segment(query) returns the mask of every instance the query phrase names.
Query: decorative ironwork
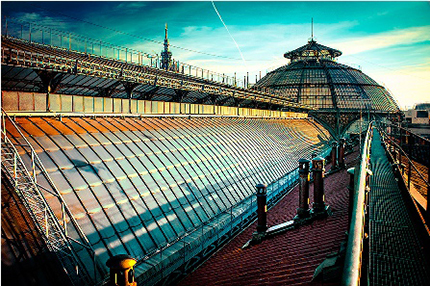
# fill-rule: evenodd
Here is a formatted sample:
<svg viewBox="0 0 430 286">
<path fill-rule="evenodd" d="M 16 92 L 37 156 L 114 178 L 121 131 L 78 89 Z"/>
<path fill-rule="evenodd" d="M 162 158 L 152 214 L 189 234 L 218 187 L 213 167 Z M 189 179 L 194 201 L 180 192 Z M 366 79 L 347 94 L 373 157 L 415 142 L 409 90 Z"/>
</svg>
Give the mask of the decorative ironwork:
<svg viewBox="0 0 430 286">
<path fill-rule="evenodd" d="M 5 89 L 12 88 L 21 82 L 21 78 L 15 78 L 13 70 L 17 69 L 30 75 L 35 70 L 43 70 L 64 75 L 60 82 L 56 82 L 57 92 L 65 94 L 98 95 L 100 87 L 111 86 L 119 81 L 132 83 L 138 85 L 133 91 L 139 94 L 139 90 L 157 87 L 171 90 L 176 89 L 197 93 L 211 94 L 220 97 L 231 97 L 242 100 L 254 100 L 265 103 L 270 103 L 278 110 L 284 108 L 313 109 L 280 97 L 273 93 L 268 93 L 257 90 L 245 89 L 226 84 L 168 70 L 120 62 L 71 51 L 66 51 L 56 47 L 42 45 L 8 37 L 2 37 L 2 64 L 7 65 L 5 74 L 2 71 L 2 83 Z M 118 87 L 115 95 L 119 97 L 130 98 L 126 91 Z M 41 80 L 34 78 L 29 84 L 35 85 L 38 81 L 46 88 L 54 85 L 43 84 Z M 50 83 L 53 79 L 47 78 L 44 82 Z M 59 90 L 59 85 L 65 88 Z M 175 98 L 171 96 L 170 102 Z"/>
</svg>

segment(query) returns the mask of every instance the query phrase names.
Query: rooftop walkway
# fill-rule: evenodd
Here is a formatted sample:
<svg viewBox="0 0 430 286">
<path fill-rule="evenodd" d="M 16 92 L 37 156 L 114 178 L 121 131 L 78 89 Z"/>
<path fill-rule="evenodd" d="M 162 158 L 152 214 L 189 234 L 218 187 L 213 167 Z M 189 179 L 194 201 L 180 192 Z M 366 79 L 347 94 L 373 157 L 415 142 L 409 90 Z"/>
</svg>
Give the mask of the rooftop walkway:
<svg viewBox="0 0 430 286">
<path fill-rule="evenodd" d="M 325 177 L 325 193 L 326 203 L 331 206 L 333 212 L 332 216 L 275 236 L 249 248 L 243 250 L 242 247 L 251 237 L 256 228 L 256 222 L 246 229 L 239 235 L 215 254 L 203 265 L 180 282 L 179 285 L 249 285 L 321 285 L 321 282 L 311 281 L 315 270 L 325 259 L 328 255 L 338 251 L 342 241 L 346 239 L 348 220 L 348 178 L 346 169 Z M 275 206 L 267 212 L 268 227 L 293 219 L 297 212 L 299 191 L 296 186 L 290 193 Z M 357 151 L 345 157 L 348 168 L 356 163 Z M 310 202 L 313 202 L 313 184 L 310 184 Z M 337 285 L 332 283 L 324 283 L 324 285 Z"/>
<path fill-rule="evenodd" d="M 381 138 L 378 132 L 374 129 L 373 143 L 371 149 L 371 158 L 373 175 L 370 182 L 369 223 L 370 246 L 369 277 L 369 281 L 370 285 L 430 285 L 430 270 L 424 256 L 417 232 L 413 225 L 413 219 L 408 211 L 407 206 L 398 185 L 387 157 L 384 149 L 381 145 Z"/>
</svg>

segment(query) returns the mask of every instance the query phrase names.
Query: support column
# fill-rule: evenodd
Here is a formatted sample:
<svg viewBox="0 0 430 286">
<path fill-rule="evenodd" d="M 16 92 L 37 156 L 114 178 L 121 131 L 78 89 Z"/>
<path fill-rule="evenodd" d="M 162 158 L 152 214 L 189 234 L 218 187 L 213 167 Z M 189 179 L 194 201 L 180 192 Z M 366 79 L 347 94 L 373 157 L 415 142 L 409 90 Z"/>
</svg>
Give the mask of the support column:
<svg viewBox="0 0 430 286">
<path fill-rule="evenodd" d="M 55 93 L 57 89 L 60 85 L 60 83 L 64 76 L 64 74 L 55 72 L 39 70 L 40 71 L 36 71 L 41 80 L 42 84 L 41 92 L 47 93 L 46 94 L 46 110 L 47 112 L 51 111 L 50 101 L 50 97 L 49 99 L 51 93 Z"/>
<path fill-rule="evenodd" d="M 122 85 L 123 85 L 126 92 L 127 96 L 129 100 L 129 108 L 128 113 L 132 113 L 132 106 L 131 102 L 133 95 L 133 91 L 138 85 L 137 83 L 133 83 L 129 82 L 121 81 Z"/>
</svg>

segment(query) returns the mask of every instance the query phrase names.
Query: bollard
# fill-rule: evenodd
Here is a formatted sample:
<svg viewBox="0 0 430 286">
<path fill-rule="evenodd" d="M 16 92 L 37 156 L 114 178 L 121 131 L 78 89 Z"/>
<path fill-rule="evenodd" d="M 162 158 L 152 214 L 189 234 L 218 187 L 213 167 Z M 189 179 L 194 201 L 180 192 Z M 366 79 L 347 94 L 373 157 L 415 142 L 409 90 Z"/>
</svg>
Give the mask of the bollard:
<svg viewBox="0 0 430 286">
<path fill-rule="evenodd" d="M 333 142 L 332 145 L 331 157 L 331 161 L 332 167 L 330 168 L 334 170 L 338 167 L 337 156 L 337 142 Z"/>
<path fill-rule="evenodd" d="M 135 282 L 135 278 L 133 266 L 136 264 L 136 260 L 130 256 L 126 254 L 120 254 L 109 258 L 107 262 L 106 261 L 106 266 L 108 266 L 110 270 L 110 279 L 107 285 L 112 286 L 137 286 L 137 283 Z"/>
<path fill-rule="evenodd" d="M 344 160 L 345 150 L 346 141 L 345 138 L 341 138 L 340 140 L 339 149 L 339 158 L 338 163 L 340 168 L 345 168 L 345 164 Z"/>
<path fill-rule="evenodd" d="M 257 231 L 258 233 L 265 232 L 267 229 L 267 215 L 266 217 L 267 209 L 267 205 L 266 201 L 267 197 L 266 189 L 267 191 L 267 186 L 263 184 L 258 184 L 257 186 L 256 184 L 257 192 L 257 205 L 258 209 L 257 210 L 258 220 Z"/>
<path fill-rule="evenodd" d="M 348 188 L 349 192 L 349 196 L 348 215 L 348 228 L 350 225 L 352 217 L 353 205 L 354 196 L 355 188 L 355 169 L 354 167 L 347 169 L 347 173 L 349 174 L 349 183 Z"/>
<path fill-rule="evenodd" d="M 325 168 L 324 169 L 325 161 L 323 158 L 317 157 L 312 159 L 314 186 L 314 198 L 313 213 L 317 214 L 325 211 L 326 209 L 325 203 L 324 200 L 324 182 L 323 180 Z"/>
<path fill-rule="evenodd" d="M 299 160 L 299 181 L 300 179 L 299 188 L 299 208 L 297 208 L 297 214 L 296 218 L 300 219 L 301 218 L 305 218 L 309 217 L 309 188 L 310 174 L 309 172 L 310 160 L 304 159 L 303 158 Z"/>
</svg>

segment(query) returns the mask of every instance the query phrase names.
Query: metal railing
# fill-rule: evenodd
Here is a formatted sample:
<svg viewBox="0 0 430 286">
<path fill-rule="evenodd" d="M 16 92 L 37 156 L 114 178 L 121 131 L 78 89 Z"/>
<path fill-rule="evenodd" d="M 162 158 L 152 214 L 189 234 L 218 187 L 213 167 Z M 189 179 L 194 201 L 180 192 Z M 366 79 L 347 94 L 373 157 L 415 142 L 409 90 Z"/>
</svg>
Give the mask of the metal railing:
<svg viewBox="0 0 430 286">
<path fill-rule="evenodd" d="M 206 253 L 213 246 L 218 247 L 234 237 L 238 234 L 248 225 L 253 222 L 256 217 L 257 204 L 253 194 L 237 204 L 230 207 L 220 214 L 192 231 L 187 233 L 182 236 L 177 238 L 176 241 L 162 248 L 157 249 L 154 253 L 148 255 L 137 263 L 137 270 L 142 264 L 148 268 L 138 278 L 138 282 L 143 282 L 147 285 L 160 285 L 162 280 L 162 285 L 170 285 L 170 282 L 175 282 L 176 269 L 182 265 L 186 265 L 192 258 Z M 271 208 L 297 184 L 298 172 L 298 167 L 277 180 L 268 185 L 268 208 Z M 172 253 L 171 247 L 175 248 L 175 244 L 183 244 L 182 248 Z M 198 239 L 195 238 L 197 233 Z M 199 232 L 202 236 L 198 236 Z"/>
<path fill-rule="evenodd" d="M 55 46 L 65 50 L 71 50 L 87 54 L 90 53 L 101 57 L 138 65 L 147 66 L 161 69 L 161 55 L 153 51 L 149 53 L 134 49 L 117 45 L 103 41 L 68 32 L 50 28 L 33 22 L 28 22 L 9 16 L 4 18 L 4 34 L 10 36 L 29 41 L 33 43 L 38 43 L 49 46 Z M 224 73 L 216 72 L 174 59 L 172 59 L 167 70 L 171 71 L 197 77 L 203 79 L 215 81 L 237 87 L 247 88 L 247 80 L 237 78 L 236 75 L 230 76 Z M 160 41 L 160 48 L 162 43 Z"/>
<path fill-rule="evenodd" d="M 373 122 L 371 122 L 368 127 L 365 139 L 362 147 L 361 154 L 360 164 L 356 169 L 355 175 L 354 194 L 352 210 L 351 223 L 349 227 L 346 254 L 343 271 L 342 281 L 341 284 L 351 286 L 360 284 L 362 255 L 365 223 L 365 210 L 366 204 L 365 200 L 367 183 L 367 176 L 369 168 L 370 158 L 370 151 L 372 140 L 372 134 Z"/>
<path fill-rule="evenodd" d="M 384 141 L 387 145 L 387 149 L 389 150 L 393 161 L 397 166 L 400 174 L 405 181 L 405 184 L 410 194 L 414 199 L 425 211 L 426 220 L 428 221 L 430 217 L 429 199 L 430 189 L 430 166 L 422 165 L 421 171 L 417 166 L 419 163 L 410 158 L 412 156 L 410 140 L 411 136 L 414 136 L 423 140 L 421 142 L 430 143 L 427 139 L 413 133 L 406 129 L 402 129 L 408 132 L 407 136 L 409 137 L 407 145 L 404 141 L 401 134 L 399 138 L 396 138 L 398 134 L 393 135 L 386 132 L 389 125 L 380 125 L 380 131 L 383 135 Z M 420 193 L 413 190 L 417 188 L 412 185 L 420 185 L 425 189 L 422 191 L 427 193 L 427 199 L 424 199 Z M 422 168 L 427 168 L 427 178 L 425 178 L 425 169 Z M 397 130 L 402 130 L 400 126 L 394 126 L 400 129 Z M 403 147 L 405 147 L 410 150 L 405 151 Z M 429 160 L 429 158 L 420 158 L 424 160 Z M 418 147 L 422 147 L 424 145 L 418 145 Z M 392 131 L 391 127 L 388 131 Z M 402 134 L 406 136 L 406 133 Z"/>
<path fill-rule="evenodd" d="M 56 187 L 43 165 L 36 152 L 32 146 L 12 119 L 2 110 L 1 151 L 1 167 L 35 224 L 40 234 L 49 250 L 56 254 L 68 275 L 74 285 L 95 285 L 97 278 L 97 270 L 100 269 L 97 264 L 95 253 L 84 233 L 76 221 L 59 191 Z M 93 265 L 94 273 L 89 273 L 85 264 L 79 258 L 72 244 L 76 244 L 86 249 L 93 260 Z M 44 193 L 48 193 L 57 199 L 60 205 L 61 213 L 61 221 L 59 220 L 46 199 Z M 22 148 L 30 159 L 30 171 L 26 166 L 16 147 Z M 12 142 L 8 137 L 7 132 L 11 132 L 12 127 L 22 144 Z M 38 183 L 38 176 L 42 175 L 49 185 L 45 187 Z M 74 233 L 78 233 L 78 237 L 74 238 L 69 236 L 68 227 L 72 227 Z M 6 131 L 6 119 L 12 125 Z"/>
<path fill-rule="evenodd" d="M 409 157 L 418 162 L 428 167 L 430 166 L 430 156 L 423 156 L 423 153 L 429 154 L 430 150 L 430 141 L 429 139 L 414 133 L 414 132 L 407 128 L 403 127 L 399 124 L 385 123 L 381 122 L 379 125 L 380 127 L 391 141 L 399 145 L 402 150 L 407 153 Z M 423 150 L 425 152 L 418 152 Z"/>
<path fill-rule="evenodd" d="M 143 66 L 136 69 L 134 65 L 126 64 L 122 67 L 115 66 L 114 62 L 101 59 L 97 62 L 85 57 L 74 59 L 72 56 L 64 57 L 52 54 L 48 51 L 41 53 L 29 51 L 24 48 L 10 48 L 2 46 L 2 63 L 22 66 L 32 68 L 48 69 L 57 72 L 81 75 L 101 77 L 146 85 L 156 86 L 186 91 L 203 92 L 207 94 L 220 95 L 230 98 L 234 98 L 240 101 L 247 100 L 282 106 L 309 110 L 313 110 L 313 107 L 308 106 L 285 99 L 282 95 L 269 93 L 257 90 L 239 88 L 228 84 L 199 78 L 180 73 L 153 68 L 143 67 Z M 56 47 L 50 47 L 53 49 L 59 49 Z"/>
</svg>

